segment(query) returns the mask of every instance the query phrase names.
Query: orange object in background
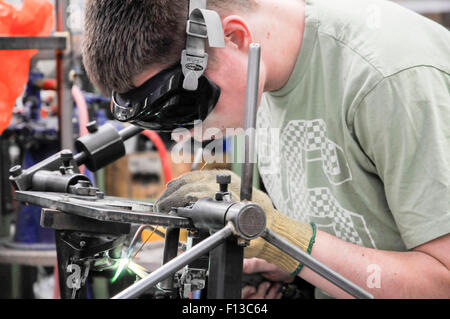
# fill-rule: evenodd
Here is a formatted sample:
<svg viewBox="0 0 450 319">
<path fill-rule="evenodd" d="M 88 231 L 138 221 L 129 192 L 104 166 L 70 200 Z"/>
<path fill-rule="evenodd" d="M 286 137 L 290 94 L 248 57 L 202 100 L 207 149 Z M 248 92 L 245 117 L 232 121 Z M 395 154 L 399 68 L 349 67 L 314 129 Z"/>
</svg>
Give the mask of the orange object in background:
<svg viewBox="0 0 450 319">
<path fill-rule="evenodd" d="M 0 0 L 0 36 L 49 36 L 54 26 L 54 9 L 52 4 L 46 0 L 24 0 L 20 9 L 17 9 L 12 5 Z M 30 60 L 39 50 L 0 50 L 0 134 L 8 127 L 12 117 L 12 112 L 17 99 L 23 92 L 28 79 Z"/>
</svg>

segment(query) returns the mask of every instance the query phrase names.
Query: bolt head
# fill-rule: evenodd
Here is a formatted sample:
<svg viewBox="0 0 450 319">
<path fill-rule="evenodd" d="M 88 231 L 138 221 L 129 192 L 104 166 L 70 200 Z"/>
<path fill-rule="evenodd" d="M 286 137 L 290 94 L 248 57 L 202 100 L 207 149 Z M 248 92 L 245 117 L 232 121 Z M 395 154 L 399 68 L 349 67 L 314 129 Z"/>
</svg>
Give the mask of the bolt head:
<svg viewBox="0 0 450 319">
<path fill-rule="evenodd" d="M 98 126 L 96 121 L 93 121 L 89 122 L 86 126 L 86 127 L 89 133 L 94 133 L 98 131 Z"/>
<path fill-rule="evenodd" d="M 72 151 L 67 149 L 63 150 L 62 150 L 60 154 L 61 154 L 61 157 L 66 157 L 64 158 L 70 157 L 74 156 L 73 155 Z"/>
<path fill-rule="evenodd" d="M 71 159 L 72 161 L 73 157 L 73 154 L 71 150 L 69 150 L 65 149 L 67 150 L 62 150 L 60 153 L 60 157 L 64 164 L 65 165 L 69 165 Z"/>
<path fill-rule="evenodd" d="M 216 177 L 216 182 L 219 184 L 230 184 L 231 182 L 231 175 L 229 174 L 218 174 Z"/>
</svg>

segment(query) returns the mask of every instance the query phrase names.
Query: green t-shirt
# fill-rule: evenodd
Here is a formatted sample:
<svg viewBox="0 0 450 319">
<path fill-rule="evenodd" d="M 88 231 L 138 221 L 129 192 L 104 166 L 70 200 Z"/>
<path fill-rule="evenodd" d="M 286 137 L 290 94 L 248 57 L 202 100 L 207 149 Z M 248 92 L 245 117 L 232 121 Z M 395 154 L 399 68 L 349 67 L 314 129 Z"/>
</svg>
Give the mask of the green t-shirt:
<svg viewBox="0 0 450 319">
<path fill-rule="evenodd" d="M 264 93 L 258 115 L 258 152 L 259 170 L 267 190 L 278 210 L 293 218 L 316 223 L 318 228 L 342 239 L 363 246 L 384 250 L 405 251 L 449 233 L 450 229 L 450 32 L 441 26 L 392 2 L 377 0 L 306 0 L 306 27 L 301 51 L 294 70 L 287 84 L 280 91 Z"/>
</svg>

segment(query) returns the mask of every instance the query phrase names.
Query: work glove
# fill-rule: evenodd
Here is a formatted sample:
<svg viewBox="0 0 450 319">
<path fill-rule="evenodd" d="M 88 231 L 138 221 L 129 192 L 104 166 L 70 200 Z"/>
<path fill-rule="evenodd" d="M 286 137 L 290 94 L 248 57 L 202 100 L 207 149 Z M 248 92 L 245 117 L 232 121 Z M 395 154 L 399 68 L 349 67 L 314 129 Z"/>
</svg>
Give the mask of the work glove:
<svg viewBox="0 0 450 319">
<path fill-rule="evenodd" d="M 206 171 L 197 171 L 188 173 L 175 180 L 168 183 L 166 191 L 163 194 L 156 202 L 154 207 L 156 212 L 168 212 L 174 207 L 183 207 L 202 198 L 209 197 L 214 197 L 215 193 L 219 191 L 219 186 L 216 181 L 216 175 L 221 174 L 227 174 L 231 175 L 231 184 L 228 186 L 232 201 L 239 201 L 241 180 L 239 176 L 230 171 L 222 170 L 208 170 Z M 315 234 L 315 228 L 314 223 L 310 225 L 287 217 L 280 213 L 273 207 L 271 199 L 263 192 L 253 187 L 252 201 L 260 206 L 266 212 L 267 227 L 293 243 L 304 251 L 310 253 L 314 242 Z M 257 257 L 276 265 L 286 272 L 296 276 L 301 269 L 303 265 L 288 255 L 278 249 L 261 238 L 258 238 L 251 241 L 249 246 L 244 249 L 245 258 L 250 258 Z"/>
</svg>

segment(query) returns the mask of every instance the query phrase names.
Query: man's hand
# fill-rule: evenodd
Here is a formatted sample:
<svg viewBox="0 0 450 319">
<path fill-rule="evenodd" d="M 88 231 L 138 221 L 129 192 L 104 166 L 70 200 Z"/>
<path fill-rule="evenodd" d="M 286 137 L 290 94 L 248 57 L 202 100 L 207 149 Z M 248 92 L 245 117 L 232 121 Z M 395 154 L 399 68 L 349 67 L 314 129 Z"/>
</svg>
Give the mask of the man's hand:
<svg viewBox="0 0 450 319">
<path fill-rule="evenodd" d="M 232 201 L 239 201 L 241 180 L 234 172 L 226 170 L 208 170 L 206 171 L 197 171 L 188 173 L 168 183 L 166 191 L 163 194 L 155 203 L 155 208 L 157 212 L 169 212 L 172 207 L 183 207 L 201 198 L 208 197 L 214 197 L 215 193 L 219 191 L 219 186 L 216 181 L 217 174 L 229 174 L 231 177 L 231 182 L 229 186 Z M 254 188 L 253 190 L 252 201 L 260 205 L 265 210 L 272 210 L 274 209 L 270 198 L 263 192 Z"/>
<path fill-rule="evenodd" d="M 239 176 L 230 171 L 218 170 L 212 171 L 197 171 L 188 173 L 173 181 L 167 185 L 167 189 L 154 205 L 157 212 L 168 212 L 174 207 L 183 207 L 199 199 L 206 197 L 214 197 L 215 193 L 219 190 L 219 186 L 216 182 L 216 176 L 219 174 L 231 174 L 231 183 L 229 186 L 232 200 L 239 201 L 241 180 Z M 253 188 L 252 201 L 260 206 L 266 212 L 267 226 L 273 231 L 284 237 L 303 250 L 310 252 L 314 239 L 314 235 L 313 226 L 291 219 L 283 215 L 273 207 L 271 199 L 263 192 L 257 189 Z M 299 262 L 276 248 L 272 245 L 266 242 L 261 237 L 251 241 L 250 245 L 245 248 L 245 258 L 259 257 L 266 260 L 271 263 L 276 265 L 287 273 L 297 273 L 299 269 Z"/>
<path fill-rule="evenodd" d="M 277 266 L 269 263 L 263 259 L 253 258 L 250 259 L 244 259 L 244 263 L 243 272 L 246 274 L 253 274 L 258 273 L 268 280 L 261 283 L 257 287 L 249 286 L 245 286 L 242 290 L 242 299 L 280 299 L 283 293 L 279 291 L 282 286 L 282 283 L 291 283 L 294 279 L 294 277 L 278 268 Z"/>
<path fill-rule="evenodd" d="M 248 274 L 260 273 L 264 277 L 269 280 L 273 282 L 277 282 L 290 283 L 294 281 L 294 277 L 282 270 L 277 266 L 259 258 L 245 258 L 243 266 L 243 273 Z"/>
<path fill-rule="evenodd" d="M 245 286 L 242 290 L 242 299 L 281 299 L 282 295 L 280 291 L 281 285 L 280 283 L 276 283 L 272 284 L 271 282 L 266 281 L 262 283 L 256 288 L 252 286 Z"/>
</svg>

